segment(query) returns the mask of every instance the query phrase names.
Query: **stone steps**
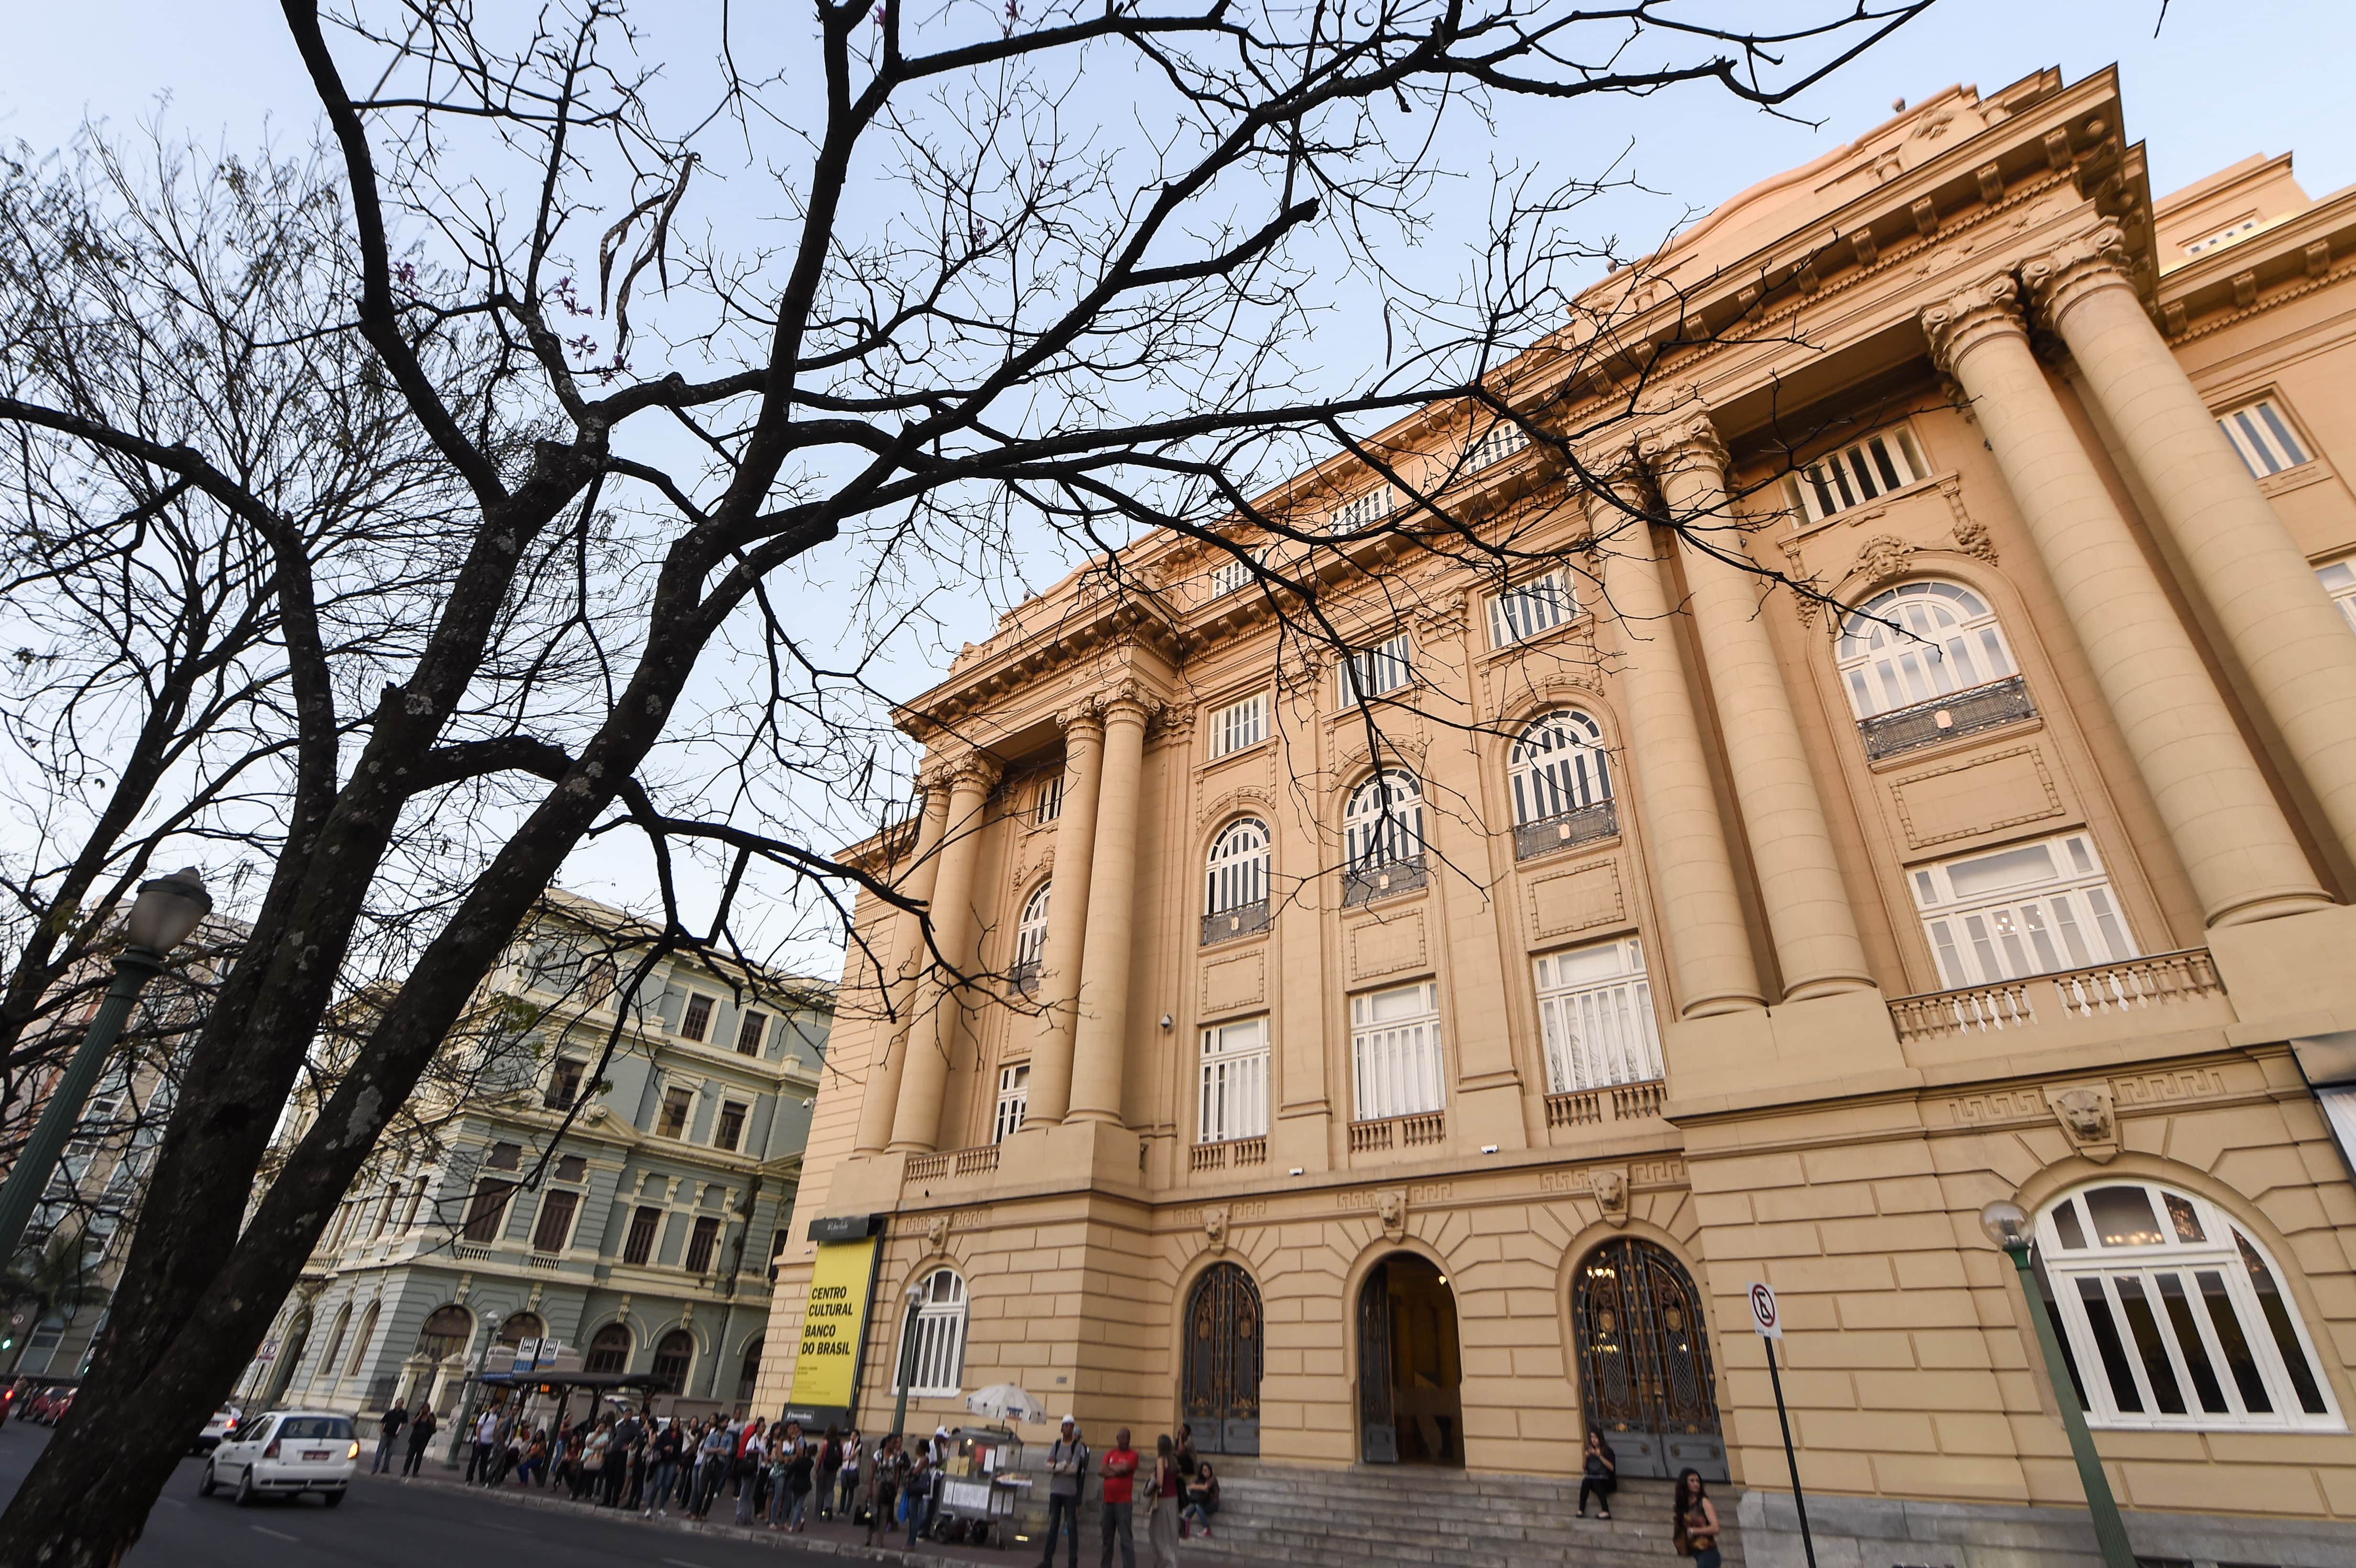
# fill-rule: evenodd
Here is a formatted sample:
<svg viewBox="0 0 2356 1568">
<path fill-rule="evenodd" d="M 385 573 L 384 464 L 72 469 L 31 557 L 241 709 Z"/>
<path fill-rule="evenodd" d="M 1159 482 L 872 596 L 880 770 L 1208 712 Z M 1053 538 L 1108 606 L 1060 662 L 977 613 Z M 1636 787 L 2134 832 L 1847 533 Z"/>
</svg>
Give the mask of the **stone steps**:
<svg viewBox="0 0 2356 1568">
<path fill-rule="evenodd" d="M 1224 1503 L 1210 1541 L 1189 1541 L 1189 1549 L 1208 1555 L 1284 1563 L 1291 1568 L 1525 1568 L 1554 1562 L 1586 1568 L 1666 1568 L 1677 1563 L 1669 1526 L 1671 1483 L 1655 1480 L 1624 1481 L 1613 1498 L 1613 1519 L 1576 1518 L 1577 1478 L 1493 1475 L 1398 1467 L 1320 1469 L 1231 1459 L 1220 1467 Z M 1743 1563 L 1730 1488 L 1714 1499 L 1727 1526 L 1720 1548 L 1729 1565 Z"/>
</svg>

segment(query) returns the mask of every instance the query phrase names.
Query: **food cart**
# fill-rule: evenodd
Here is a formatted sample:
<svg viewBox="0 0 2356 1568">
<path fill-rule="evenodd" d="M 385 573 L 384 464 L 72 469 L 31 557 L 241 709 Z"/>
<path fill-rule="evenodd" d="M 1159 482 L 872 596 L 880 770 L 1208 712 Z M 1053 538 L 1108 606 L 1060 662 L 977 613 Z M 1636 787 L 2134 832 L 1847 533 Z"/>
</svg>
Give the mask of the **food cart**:
<svg viewBox="0 0 2356 1568">
<path fill-rule="evenodd" d="M 961 1428 L 951 1435 L 949 1449 L 937 1476 L 932 1535 L 944 1542 L 1004 1547 L 1022 1497 L 1030 1489 L 1031 1480 L 1020 1472 L 1023 1444 L 1009 1428 Z"/>
</svg>

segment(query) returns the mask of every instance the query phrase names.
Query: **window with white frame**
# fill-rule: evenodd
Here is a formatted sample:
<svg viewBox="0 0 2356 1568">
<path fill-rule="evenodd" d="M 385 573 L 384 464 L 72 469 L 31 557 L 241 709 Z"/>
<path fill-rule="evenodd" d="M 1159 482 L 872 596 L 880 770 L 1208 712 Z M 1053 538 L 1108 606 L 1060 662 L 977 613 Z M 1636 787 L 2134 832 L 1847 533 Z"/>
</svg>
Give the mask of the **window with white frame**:
<svg viewBox="0 0 2356 1568">
<path fill-rule="evenodd" d="M 1036 988 L 1048 933 L 1052 880 L 1043 882 L 1026 900 L 1017 923 L 1012 977 L 1026 994 Z"/>
<path fill-rule="evenodd" d="M 1205 914 L 1215 915 L 1265 901 L 1269 895 L 1270 862 L 1270 833 L 1265 821 L 1248 816 L 1226 825 L 1214 840 L 1206 865 Z"/>
<path fill-rule="evenodd" d="M 1489 643 L 1493 649 L 1503 648 L 1528 639 L 1565 623 L 1579 614 L 1579 606 L 1568 574 L 1559 568 L 1511 587 L 1488 600 Z"/>
<path fill-rule="evenodd" d="M 1846 446 L 1800 468 L 1783 481 L 1788 504 L 1807 522 L 1816 522 L 1928 477 L 1931 471 L 1910 428 L 1901 424 Z"/>
<path fill-rule="evenodd" d="M 2188 258 L 2196 257 L 2230 245 L 2248 237 L 2258 230 L 2261 222 L 2256 216 L 2245 216 L 2233 223 L 2207 234 L 2183 247 Z"/>
<path fill-rule="evenodd" d="M 2273 399 L 2263 399 L 2217 416 L 2219 426 L 2254 476 L 2264 477 L 2305 464 L 2311 459 L 2278 405 Z"/>
<path fill-rule="evenodd" d="M 1959 584 L 1939 579 L 1906 582 L 1870 598 L 1845 621 L 1836 660 L 1858 718 L 1861 720 L 2006 679 L 2019 672 L 1994 611 L 1978 594 Z"/>
<path fill-rule="evenodd" d="M 1344 816 L 1344 843 L 1347 870 L 1355 872 L 1420 858 L 1424 849 L 1423 803 L 1419 782 L 1412 772 L 1401 767 L 1379 770 L 1356 787 L 1347 804 Z"/>
<path fill-rule="evenodd" d="M 1267 1136 L 1269 1051 L 1267 1018 L 1260 1018 L 1211 1026 L 1203 1030 L 1197 1141 L 1207 1144 Z"/>
<path fill-rule="evenodd" d="M 1210 717 L 1209 756 L 1214 760 L 1258 744 L 1267 737 L 1266 694 L 1257 693 L 1215 710 Z"/>
<path fill-rule="evenodd" d="M 920 1397 L 951 1397 L 959 1393 L 967 1324 L 967 1294 L 964 1281 L 953 1269 L 939 1268 L 921 1283 L 918 1301 L 912 1306 L 904 1328 L 911 1348 L 900 1364 L 911 1368 L 910 1395 Z"/>
<path fill-rule="evenodd" d="M 1665 1073 L 1641 941 L 1630 937 L 1537 956 L 1534 967 L 1549 1093 L 1561 1093 L 1614 1084 L 1658 1081 Z"/>
<path fill-rule="evenodd" d="M 1500 420 L 1467 446 L 1462 462 L 1462 470 L 1467 473 L 1477 472 L 1526 448 L 1529 444 L 1528 433 L 1520 424 L 1510 420 Z"/>
<path fill-rule="evenodd" d="M 1220 597 L 1241 590 L 1253 580 L 1249 564 L 1243 560 L 1230 558 L 1222 560 L 1213 567 L 1210 573 L 1211 591 L 1214 597 Z"/>
<path fill-rule="evenodd" d="M 1410 685 L 1412 679 L 1411 647 L 1408 635 L 1403 632 L 1377 645 L 1352 653 L 1341 667 L 1340 701 L 1344 705 L 1377 697 Z"/>
<path fill-rule="evenodd" d="M 2329 564 L 2318 570 L 2318 576 L 2330 599 L 2350 624 L 2351 630 L 2356 630 L 2356 560 L 2345 560 Z"/>
<path fill-rule="evenodd" d="M 1508 772 L 1516 826 L 1544 821 L 1610 800 L 1613 789 L 1600 725 L 1591 716 L 1571 708 L 1548 712 L 1524 729 L 1508 753 Z"/>
<path fill-rule="evenodd" d="M 1385 483 L 1335 508 L 1331 517 L 1332 527 L 1339 530 L 1350 530 L 1366 527 L 1390 515 L 1398 505 L 1398 494 L 1394 486 Z"/>
<path fill-rule="evenodd" d="M 1066 781 L 1064 773 L 1060 771 L 1040 782 L 1037 787 L 1033 813 L 1034 825 L 1042 826 L 1058 819 L 1062 810 Z"/>
<path fill-rule="evenodd" d="M 2091 1423 L 2117 1428 L 2340 1428 L 2341 1424 L 2310 1340 L 2275 1261 L 2225 1211 L 2205 1199 L 2155 1182 L 2113 1180 L 2073 1192 L 2048 1206 L 2038 1220 L 2038 1257 L 2047 1297 L 2063 1331 L 2069 1368 Z"/>
<path fill-rule="evenodd" d="M 1911 883 L 1945 987 L 1958 988 L 2115 962 L 2138 955 L 2117 901 L 2087 833 L 2081 831 L 1913 869 Z"/>
<path fill-rule="evenodd" d="M 1021 1128 L 1027 1114 L 1029 1067 L 1027 1062 L 1001 1067 L 999 1075 L 992 1138 L 992 1143 L 1002 1143 Z"/>
<path fill-rule="evenodd" d="M 1351 997 L 1355 1119 L 1365 1121 L 1440 1111 L 1445 1106 L 1444 1067 L 1436 984 L 1428 982 Z"/>
</svg>

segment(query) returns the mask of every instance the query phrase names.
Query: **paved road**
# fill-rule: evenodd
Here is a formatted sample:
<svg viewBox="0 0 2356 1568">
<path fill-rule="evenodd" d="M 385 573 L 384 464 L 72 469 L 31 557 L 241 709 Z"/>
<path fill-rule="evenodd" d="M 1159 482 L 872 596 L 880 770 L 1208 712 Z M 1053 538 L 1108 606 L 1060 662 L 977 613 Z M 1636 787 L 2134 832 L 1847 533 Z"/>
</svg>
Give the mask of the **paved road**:
<svg viewBox="0 0 2356 1568">
<path fill-rule="evenodd" d="M 841 1568 L 844 1558 L 694 1533 L 677 1528 L 502 1503 L 441 1486 L 400 1483 L 362 1474 L 342 1507 L 332 1511 L 315 1499 L 268 1499 L 252 1508 L 237 1509 L 224 1493 L 200 1499 L 196 1493 L 203 1461 L 185 1459 L 151 1513 L 145 1534 L 125 1560 L 134 1568 L 306 1568 L 313 1563 L 400 1568 L 496 1562 L 559 1562 L 574 1568 Z M 13 1420 L 0 1429 L 0 1501 L 11 1496 L 51 1434 L 45 1428 Z"/>
</svg>

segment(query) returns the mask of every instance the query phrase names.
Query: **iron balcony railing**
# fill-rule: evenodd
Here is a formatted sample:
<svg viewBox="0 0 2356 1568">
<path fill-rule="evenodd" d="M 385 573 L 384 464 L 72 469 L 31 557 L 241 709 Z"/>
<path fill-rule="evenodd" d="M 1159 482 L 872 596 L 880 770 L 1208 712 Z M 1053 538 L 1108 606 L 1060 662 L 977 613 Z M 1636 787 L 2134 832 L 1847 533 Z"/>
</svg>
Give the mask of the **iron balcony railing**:
<svg viewBox="0 0 2356 1568">
<path fill-rule="evenodd" d="M 1344 907 L 1352 907 L 1426 886 L 1429 878 L 1425 856 L 1419 854 L 1412 857 L 1368 866 L 1345 872 L 1344 883 Z"/>
<path fill-rule="evenodd" d="M 2037 711 L 2026 690 L 2024 677 L 2018 675 L 1860 720 L 1858 726 L 1869 759 L 1878 760 L 1928 744 L 1977 733 L 2034 716 Z"/>
<path fill-rule="evenodd" d="M 1573 846 L 1612 837 L 1619 831 L 1615 800 L 1610 799 L 1536 821 L 1517 825 L 1514 830 L 1516 860 L 1535 858 Z"/>
<path fill-rule="evenodd" d="M 1270 923 L 1270 901 L 1263 899 L 1201 917 L 1200 945 L 1205 946 L 1264 932 L 1269 929 Z"/>
</svg>

